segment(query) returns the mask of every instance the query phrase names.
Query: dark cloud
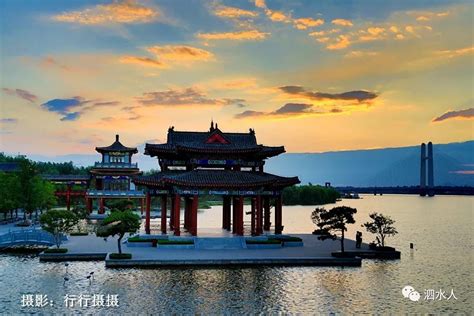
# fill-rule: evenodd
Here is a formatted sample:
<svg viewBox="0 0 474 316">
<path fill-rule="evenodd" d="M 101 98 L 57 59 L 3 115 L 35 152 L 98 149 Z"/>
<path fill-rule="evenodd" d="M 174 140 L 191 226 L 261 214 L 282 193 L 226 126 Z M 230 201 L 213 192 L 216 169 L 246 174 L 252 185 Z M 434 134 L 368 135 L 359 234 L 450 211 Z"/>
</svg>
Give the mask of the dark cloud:
<svg viewBox="0 0 474 316">
<path fill-rule="evenodd" d="M 0 121 L 0 123 L 5 124 L 16 124 L 18 121 L 18 119 L 14 118 L 1 118 Z"/>
<path fill-rule="evenodd" d="M 79 112 L 72 112 L 64 115 L 60 120 L 63 121 L 74 121 L 78 119 L 81 113 Z"/>
<path fill-rule="evenodd" d="M 300 86 L 283 86 L 278 88 L 284 92 L 291 95 L 295 95 L 305 97 L 314 100 L 323 100 L 327 99 L 334 100 L 343 100 L 363 102 L 369 101 L 374 99 L 378 97 L 378 93 L 362 90 L 357 90 L 340 93 L 335 93 L 313 92 L 309 91 Z"/>
<path fill-rule="evenodd" d="M 267 113 L 258 111 L 248 110 L 241 113 L 235 115 L 234 117 L 239 119 L 243 118 L 254 117 L 264 116 L 268 114 Z"/>
<path fill-rule="evenodd" d="M 311 112 L 312 104 L 294 103 L 288 103 L 283 106 L 272 113 L 275 114 L 289 114 L 306 113 Z"/>
<path fill-rule="evenodd" d="M 243 112 L 235 115 L 234 117 L 239 119 L 243 118 L 256 117 L 260 117 L 267 116 L 265 117 L 280 116 L 288 116 L 306 114 L 321 114 L 324 112 L 319 112 L 314 110 L 312 104 L 296 103 L 287 103 L 278 109 L 274 111 L 270 112 L 265 112 L 249 110 Z"/>
<path fill-rule="evenodd" d="M 63 115 L 60 121 L 73 121 L 78 119 L 80 115 L 80 112 L 76 110 L 72 110 L 75 108 L 79 108 L 85 104 L 91 102 L 90 100 L 86 100 L 81 97 L 77 96 L 70 99 L 53 99 L 46 102 L 40 105 L 49 111 L 57 113 Z"/>
<path fill-rule="evenodd" d="M 245 118 L 258 117 L 286 117 L 306 115 L 314 115 L 335 114 L 345 112 L 339 108 L 333 108 L 329 110 L 325 110 L 319 107 L 315 106 L 311 104 L 301 103 L 286 103 L 286 104 L 274 111 L 268 112 L 249 110 L 234 115 L 234 118 L 241 119 Z"/>
<path fill-rule="evenodd" d="M 233 99 L 225 98 L 221 99 L 209 98 L 203 93 L 193 88 L 186 88 L 181 90 L 174 90 L 172 89 L 163 91 L 143 93 L 143 96 L 138 98 L 138 100 L 142 105 L 149 106 L 175 106 L 198 105 L 240 105 L 246 100 L 242 99 Z"/>
<path fill-rule="evenodd" d="M 40 105 L 49 111 L 57 113 L 62 115 L 61 121 L 74 121 L 78 119 L 83 114 L 96 108 L 103 107 L 116 106 L 121 103 L 117 101 L 87 100 L 79 96 L 68 99 L 53 99 L 46 102 Z"/>
<path fill-rule="evenodd" d="M 474 118 L 474 108 L 471 108 L 462 110 L 454 111 L 449 111 L 445 113 L 440 116 L 433 119 L 432 122 L 439 122 L 450 119 L 459 118 L 470 119 Z"/>
<path fill-rule="evenodd" d="M 32 103 L 36 102 L 38 99 L 38 97 L 32 93 L 28 91 L 21 89 L 17 89 L 3 88 L 2 90 L 6 93 L 10 95 L 15 96 L 28 101 Z"/>
<path fill-rule="evenodd" d="M 96 102 L 95 101 L 94 106 L 113 106 L 118 105 L 121 103 L 118 101 L 109 101 L 105 102 Z"/>
</svg>

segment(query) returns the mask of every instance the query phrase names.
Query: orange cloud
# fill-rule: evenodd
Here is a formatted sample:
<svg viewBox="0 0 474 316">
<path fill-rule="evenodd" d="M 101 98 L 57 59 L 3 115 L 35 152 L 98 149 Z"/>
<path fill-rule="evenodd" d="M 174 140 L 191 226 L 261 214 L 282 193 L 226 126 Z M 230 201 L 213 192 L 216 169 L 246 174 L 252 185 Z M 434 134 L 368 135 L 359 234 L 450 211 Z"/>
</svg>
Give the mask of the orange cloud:
<svg viewBox="0 0 474 316">
<path fill-rule="evenodd" d="M 270 19 L 271 20 L 275 22 L 289 22 L 290 20 L 290 18 L 282 12 L 281 11 L 277 11 L 267 10 L 266 13 L 267 15 Z"/>
<path fill-rule="evenodd" d="M 220 17 L 233 19 L 243 17 L 257 17 L 259 13 L 248 10 L 246 10 L 234 7 L 224 6 L 219 6 L 219 7 L 215 9 L 214 14 Z"/>
<path fill-rule="evenodd" d="M 336 41 L 336 42 L 333 43 L 327 46 L 326 48 L 330 50 L 337 50 L 347 48 L 351 43 L 348 36 L 344 35 L 339 35 Z"/>
<path fill-rule="evenodd" d="M 350 58 L 357 58 L 374 56 L 378 55 L 378 52 L 370 51 L 351 51 L 345 55 L 345 57 Z"/>
<path fill-rule="evenodd" d="M 206 61 L 210 60 L 214 58 L 214 54 L 208 51 L 202 49 L 189 46 L 181 45 L 166 45 L 164 46 L 153 46 L 146 48 L 147 51 L 155 55 L 159 58 L 171 61 Z"/>
<path fill-rule="evenodd" d="M 345 26 L 349 27 L 353 26 L 353 24 L 350 20 L 342 19 L 335 19 L 330 23 L 341 26 Z"/>
<path fill-rule="evenodd" d="M 133 0 L 124 0 L 105 5 L 99 5 L 79 11 L 66 12 L 52 17 L 56 21 L 82 24 L 87 25 L 95 25 L 113 23 L 123 23 L 127 24 L 134 23 L 147 23 L 153 21 L 159 16 L 159 12 L 157 10 L 139 4 Z"/>
<path fill-rule="evenodd" d="M 266 8 L 266 5 L 265 0 L 255 0 L 255 6 L 259 8 Z"/>
<path fill-rule="evenodd" d="M 314 27 L 319 26 L 324 24 L 324 20 L 323 19 L 303 18 L 298 18 L 300 19 L 295 19 L 293 20 L 294 24 L 297 29 L 304 30 L 308 28 L 309 27 Z"/>
<path fill-rule="evenodd" d="M 245 31 L 232 32 L 214 33 L 198 33 L 197 36 L 198 38 L 206 40 L 262 40 L 266 38 L 271 33 L 262 32 L 258 30 L 249 30 Z"/>
<path fill-rule="evenodd" d="M 167 45 L 163 46 L 155 46 L 147 47 L 146 50 L 150 53 L 154 54 L 155 58 L 132 56 L 124 56 L 119 59 L 121 63 L 135 64 L 145 66 L 163 68 L 168 68 L 173 64 L 179 63 L 181 64 L 185 63 L 189 64 L 198 61 L 205 61 L 212 60 L 214 56 L 211 52 L 201 49 L 189 46 L 181 45 Z"/>
<path fill-rule="evenodd" d="M 166 68 L 166 65 L 159 61 L 147 57 L 127 56 L 123 56 L 118 60 L 122 63 L 131 64 L 135 64 L 143 66 L 148 66 L 162 68 Z"/>
<path fill-rule="evenodd" d="M 474 53 L 474 46 L 469 46 L 471 47 L 460 48 L 462 49 L 446 50 L 437 52 L 438 55 L 443 57 L 450 58 L 461 57 L 459 56 L 469 55 Z"/>
</svg>

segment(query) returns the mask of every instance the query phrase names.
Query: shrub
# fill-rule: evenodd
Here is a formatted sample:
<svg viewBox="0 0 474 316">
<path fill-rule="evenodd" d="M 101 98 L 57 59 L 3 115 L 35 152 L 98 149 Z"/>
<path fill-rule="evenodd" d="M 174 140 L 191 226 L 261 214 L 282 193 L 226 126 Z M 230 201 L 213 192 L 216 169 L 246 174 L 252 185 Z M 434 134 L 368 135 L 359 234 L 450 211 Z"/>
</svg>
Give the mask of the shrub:
<svg viewBox="0 0 474 316">
<path fill-rule="evenodd" d="M 275 237 L 271 237 L 271 239 L 280 240 L 278 241 L 287 242 L 302 242 L 302 239 L 298 237 L 290 236 L 273 236 Z"/>
<path fill-rule="evenodd" d="M 71 231 L 70 236 L 87 236 L 88 234 L 88 232 L 72 232 Z"/>
<path fill-rule="evenodd" d="M 109 258 L 112 259 L 130 259 L 132 258 L 132 254 L 130 253 L 111 253 Z"/>
<path fill-rule="evenodd" d="M 49 248 L 44 250 L 44 253 L 67 253 L 68 251 L 68 249 L 66 248 Z"/>
<path fill-rule="evenodd" d="M 136 236 L 128 238 L 128 242 L 154 242 L 152 241 L 157 239 L 150 239 L 140 238 L 139 236 Z"/>
</svg>

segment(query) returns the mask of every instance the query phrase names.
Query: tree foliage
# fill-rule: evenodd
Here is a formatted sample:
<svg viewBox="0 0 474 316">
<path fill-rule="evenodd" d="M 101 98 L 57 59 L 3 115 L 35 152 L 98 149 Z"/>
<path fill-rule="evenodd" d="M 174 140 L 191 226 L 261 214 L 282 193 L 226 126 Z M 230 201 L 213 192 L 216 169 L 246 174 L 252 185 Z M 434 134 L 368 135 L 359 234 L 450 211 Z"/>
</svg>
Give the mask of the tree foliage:
<svg viewBox="0 0 474 316">
<path fill-rule="evenodd" d="M 395 236 L 398 232 L 393 225 L 395 222 L 391 217 L 382 214 L 374 212 L 369 215 L 372 220 L 371 222 L 367 222 L 363 224 L 367 231 L 371 233 L 376 235 L 376 243 L 380 246 L 385 247 L 385 239 L 389 236 Z"/>
<path fill-rule="evenodd" d="M 340 206 L 332 208 L 328 211 L 324 209 L 320 209 L 315 213 L 319 213 L 319 222 L 317 225 L 322 233 L 318 238 L 323 240 L 329 238 L 333 239 L 337 239 L 338 235 L 340 236 L 341 246 L 341 252 L 344 252 L 344 235 L 347 230 L 347 224 L 354 224 L 355 222 L 354 215 L 357 211 L 357 209 L 345 206 Z"/>
<path fill-rule="evenodd" d="M 20 170 L 16 172 L 4 173 L 0 173 L 0 193 L 1 197 L 0 206 L 0 211 L 5 213 L 14 209 L 22 208 L 25 213 L 31 213 L 36 210 L 40 210 L 49 209 L 56 204 L 56 198 L 54 194 L 54 186 L 49 182 L 44 180 L 39 176 L 35 164 L 23 157 L 18 157 L 16 161 L 20 166 Z M 4 155 L 0 153 L 0 161 L 5 159 Z"/>
<path fill-rule="evenodd" d="M 17 175 L 13 173 L 6 173 L 0 172 L 0 212 L 4 213 L 5 219 L 8 212 L 20 207 L 20 197 L 21 187 L 19 179 Z"/>
<path fill-rule="evenodd" d="M 59 248 L 61 244 L 61 239 L 62 235 L 67 233 L 71 231 L 74 226 L 78 223 L 79 219 L 72 211 L 62 210 L 50 210 L 40 215 L 40 221 L 42 229 L 52 234 L 54 237 L 57 248 Z"/>
<path fill-rule="evenodd" d="M 121 241 L 124 236 L 127 232 L 132 233 L 136 232 L 140 227 L 141 220 L 139 216 L 131 211 L 127 211 L 113 210 L 109 216 L 105 218 L 96 232 L 97 236 L 102 237 L 106 237 L 118 235 L 118 251 L 120 255 L 122 252 L 121 245 Z"/>
<path fill-rule="evenodd" d="M 283 190 L 282 195 L 283 203 L 286 205 L 320 205 L 324 204 L 333 203 L 341 196 L 335 189 L 331 188 L 324 187 L 317 185 L 315 186 L 310 184 L 308 185 L 304 185 L 288 187 Z"/>
<path fill-rule="evenodd" d="M 121 211 L 130 210 L 134 208 L 135 206 L 134 202 L 130 200 L 124 199 L 118 199 L 116 200 L 115 200 L 107 202 L 107 206 L 114 211 L 117 210 Z"/>
</svg>

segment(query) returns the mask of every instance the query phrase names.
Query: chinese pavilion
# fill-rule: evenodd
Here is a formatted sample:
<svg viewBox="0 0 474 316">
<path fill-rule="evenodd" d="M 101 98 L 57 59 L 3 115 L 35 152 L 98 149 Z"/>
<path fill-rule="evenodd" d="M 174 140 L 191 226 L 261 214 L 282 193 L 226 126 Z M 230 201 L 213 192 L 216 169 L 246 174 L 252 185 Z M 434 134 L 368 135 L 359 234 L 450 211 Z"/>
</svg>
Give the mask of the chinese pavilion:
<svg viewBox="0 0 474 316">
<path fill-rule="evenodd" d="M 272 147 L 257 144 L 254 130 L 250 129 L 248 133 L 223 133 L 212 121 L 209 131 L 201 132 L 177 131 L 169 127 L 166 144 L 146 144 L 145 154 L 158 159 L 161 172 L 148 176 L 139 176 L 134 178 L 134 184 L 146 186 L 146 216 L 145 227 L 146 233 L 150 235 L 150 212 L 151 196 L 161 197 L 161 233 L 167 233 L 167 202 L 170 198 L 170 221 L 169 225 L 175 236 L 179 236 L 181 228 L 180 213 L 181 200 L 184 200 L 184 229 L 193 235 L 197 235 L 197 212 L 199 195 L 215 195 L 223 197 L 222 220 L 222 227 L 238 235 L 244 235 L 244 198 L 251 198 L 250 231 L 252 235 L 259 235 L 271 229 L 270 214 L 271 205 L 274 205 L 274 232 L 280 235 L 283 229 L 282 220 L 282 189 L 300 182 L 298 177 L 282 177 L 264 172 L 265 159 L 285 153 L 284 146 Z"/>
<path fill-rule="evenodd" d="M 136 190 L 134 185 L 131 181 L 132 177 L 142 174 L 139 169 L 137 163 L 132 163 L 132 155 L 138 153 L 137 148 L 124 146 L 119 140 L 119 135 L 116 135 L 116 139 L 114 143 L 106 147 L 96 147 L 96 151 L 102 155 L 102 161 L 96 162 L 90 171 L 91 179 L 90 188 L 96 188 L 87 190 L 86 199 L 87 208 L 91 213 L 92 207 L 93 199 L 98 199 L 99 203 L 99 213 L 104 213 L 104 203 L 105 199 L 118 198 L 137 199 L 141 199 L 142 205 L 145 196 L 142 190 Z"/>
</svg>

